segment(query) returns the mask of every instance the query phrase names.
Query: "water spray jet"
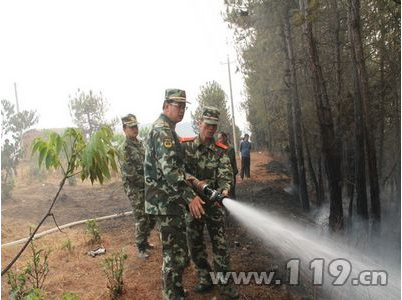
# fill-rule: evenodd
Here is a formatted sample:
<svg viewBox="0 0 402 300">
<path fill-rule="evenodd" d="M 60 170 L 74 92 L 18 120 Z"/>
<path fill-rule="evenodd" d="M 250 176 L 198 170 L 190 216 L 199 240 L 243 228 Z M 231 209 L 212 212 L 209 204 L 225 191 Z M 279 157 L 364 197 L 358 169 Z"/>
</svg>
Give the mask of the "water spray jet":
<svg viewBox="0 0 402 300">
<path fill-rule="evenodd" d="M 279 250 L 282 256 L 290 260 L 284 268 L 291 272 L 294 268 L 289 268 L 289 262 L 299 262 L 300 272 L 304 275 L 303 278 L 310 278 L 313 285 L 322 286 L 323 299 L 400 299 L 400 272 L 399 265 L 381 262 L 381 257 L 372 257 L 365 254 L 365 248 L 359 249 L 348 247 L 342 239 L 331 239 L 318 231 L 307 229 L 301 225 L 286 218 L 269 213 L 232 199 L 224 198 L 222 202 L 226 209 L 243 225 L 263 240 L 264 244 Z M 372 274 L 382 271 L 386 273 L 386 283 L 374 283 L 374 275 L 370 284 L 365 284 L 359 281 L 368 271 Z M 338 284 L 343 275 L 345 280 Z"/>
<path fill-rule="evenodd" d="M 353 248 L 347 247 L 339 240 L 332 240 L 325 236 L 317 236 L 318 232 L 309 232 L 305 229 L 300 231 L 300 224 L 293 223 L 287 219 L 262 211 L 240 202 L 230 199 L 211 187 L 204 181 L 199 180 L 189 176 L 188 181 L 198 194 L 219 206 L 223 206 L 246 227 L 262 238 L 265 243 L 280 250 L 284 256 L 289 258 L 286 268 L 294 275 L 298 276 L 299 270 L 306 278 L 312 276 L 312 284 L 322 286 L 324 294 L 323 299 L 400 299 L 400 270 L 391 265 L 385 266 L 374 259 Z M 380 277 L 380 283 L 362 284 L 361 275 L 368 272 L 381 272 L 386 273 L 386 281 L 385 285 Z M 298 277 L 295 283 L 288 283 L 294 285 L 300 284 Z"/>
</svg>

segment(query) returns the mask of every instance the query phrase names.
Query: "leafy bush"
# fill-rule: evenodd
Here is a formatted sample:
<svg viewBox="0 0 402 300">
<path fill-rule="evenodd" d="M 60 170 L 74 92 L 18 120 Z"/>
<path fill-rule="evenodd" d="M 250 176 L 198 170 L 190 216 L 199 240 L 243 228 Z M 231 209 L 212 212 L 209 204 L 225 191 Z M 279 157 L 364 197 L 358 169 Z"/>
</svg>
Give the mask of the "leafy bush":
<svg viewBox="0 0 402 300">
<path fill-rule="evenodd" d="M 9 297 L 11 299 L 20 300 L 20 299 L 40 300 L 45 298 L 45 292 L 41 289 L 49 272 L 48 257 L 51 250 L 37 249 L 33 241 L 30 242 L 31 253 L 30 260 L 27 264 L 22 272 L 17 270 L 16 272 L 10 271 L 7 273 L 8 279 L 7 281 L 10 286 Z"/>
<path fill-rule="evenodd" d="M 2 172 L 1 177 L 1 199 L 3 200 L 7 200 L 11 199 L 11 193 L 15 185 L 12 177 L 9 177 L 4 174 L 4 172 Z"/>
<path fill-rule="evenodd" d="M 29 294 L 29 290 L 27 286 L 26 285 L 26 277 L 24 273 L 20 274 L 14 273 L 11 269 L 7 274 L 8 277 L 7 282 L 10 286 L 9 294 L 9 298 L 12 299 L 18 300 L 22 299 L 27 295 Z"/>
<path fill-rule="evenodd" d="M 96 221 L 97 220 L 91 219 L 86 221 L 86 233 L 90 236 L 91 240 L 90 240 L 93 244 L 100 241 L 101 239 L 101 231 L 99 226 Z"/>
<path fill-rule="evenodd" d="M 30 244 L 32 253 L 31 254 L 31 259 L 28 263 L 24 271 L 27 276 L 27 279 L 31 284 L 33 288 L 41 289 L 47 276 L 49 272 L 48 257 L 50 253 L 50 250 L 38 249 L 36 247 L 32 240 Z"/>
<path fill-rule="evenodd" d="M 114 253 L 109 257 L 105 258 L 102 263 L 103 271 L 107 278 L 108 282 L 107 287 L 109 290 L 109 294 L 111 299 L 115 299 L 123 293 L 123 281 L 124 263 L 128 256 L 121 250 L 120 252 Z"/>
</svg>

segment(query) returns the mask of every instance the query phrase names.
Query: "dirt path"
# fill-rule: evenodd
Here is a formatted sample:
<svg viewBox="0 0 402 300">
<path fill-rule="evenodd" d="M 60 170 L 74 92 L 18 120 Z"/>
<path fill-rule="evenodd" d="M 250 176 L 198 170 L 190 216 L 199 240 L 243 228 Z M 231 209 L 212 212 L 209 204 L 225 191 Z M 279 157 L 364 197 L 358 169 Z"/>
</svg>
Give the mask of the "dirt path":
<svg viewBox="0 0 402 300">
<path fill-rule="evenodd" d="M 81 299 L 107 299 L 106 280 L 101 268 L 102 257 L 92 258 L 84 254 L 97 246 L 90 246 L 84 233 L 84 226 L 79 226 L 37 240 L 37 246 L 52 250 L 50 257 L 50 272 L 45 284 L 48 299 L 60 299 L 63 292 L 74 292 Z M 124 276 L 125 280 L 125 295 L 120 299 L 161 299 L 160 270 L 162 262 L 159 238 L 156 231 L 152 232 L 151 241 L 156 247 L 149 260 L 143 261 L 136 257 L 137 252 L 133 246 L 133 224 L 131 215 L 118 219 L 103 221 L 99 223 L 102 229 L 102 244 L 110 254 L 123 248 L 128 255 Z M 35 225 L 45 212 L 57 188 L 57 174 L 42 182 L 31 182 L 19 178 L 11 201 L 2 204 L 2 244 L 27 236 L 29 225 Z M 130 206 L 120 186 L 121 182 L 118 180 L 103 186 L 79 183 L 75 186 L 66 186 L 61 199 L 54 208 L 55 215 L 60 225 L 77 220 L 102 216 L 130 210 Z M 239 201 L 265 203 L 267 208 L 286 214 L 297 214 L 298 209 L 293 200 L 282 190 L 288 182 L 287 176 L 280 172 L 267 172 L 266 164 L 273 160 L 265 153 L 254 152 L 251 161 L 251 178 L 237 184 L 237 193 Z M 227 230 L 228 242 L 231 252 L 232 267 L 234 271 L 266 271 L 271 268 L 276 268 L 282 263 L 273 249 L 267 249 L 234 220 L 230 219 Z M 238 287 L 242 299 L 306 299 L 306 289 L 286 286 L 243 285 Z M 201 296 L 193 293 L 191 288 L 198 282 L 192 265 L 185 271 L 184 284 L 189 293 L 189 299 L 221 299 L 216 289 L 210 293 Z M 2 268 L 14 256 L 21 246 L 2 249 Z M 1 296 L 6 300 L 8 291 L 7 276 L 3 276 Z M 22 268 L 26 262 L 29 254 L 29 248 L 17 263 L 17 267 Z M 69 251 L 63 248 L 67 240 L 71 241 L 73 249 Z M 54 227 L 53 222 L 49 220 L 41 230 Z"/>
</svg>

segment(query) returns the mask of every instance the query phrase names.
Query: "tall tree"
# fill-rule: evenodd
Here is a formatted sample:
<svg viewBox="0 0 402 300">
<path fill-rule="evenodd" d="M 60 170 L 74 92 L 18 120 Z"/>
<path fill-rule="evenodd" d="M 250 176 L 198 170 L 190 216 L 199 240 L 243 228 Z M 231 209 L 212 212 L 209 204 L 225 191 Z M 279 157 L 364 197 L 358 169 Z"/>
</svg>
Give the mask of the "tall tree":
<svg viewBox="0 0 402 300">
<path fill-rule="evenodd" d="M 306 39 L 310 70 L 312 77 L 314 92 L 314 96 L 321 134 L 322 145 L 322 149 L 325 159 L 327 175 L 329 181 L 330 197 L 330 211 L 329 222 L 331 229 L 336 230 L 343 226 L 342 192 L 341 187 L 340 150 L 336 146 L 338 145 L 335 134 L 332 113 L 325 80 L 324 79 L 317 47 L 317 42 L 313 33 L 312 20 L 314 19 L 312 15 L 312 9 L 308 0 L 299 0 L 299 5 L 303 20 L 302 29 Z"/>
<path fill-rule="evenodd" d="M 39 117 L 35 110 L 24 110 L 17 113 L 15 110 L 14 105 L 6 99 L 1 100 L 2 132 L 2 138 L 10 133 L 14 143 L 15 152 L 16 151 L 15 155 L 19 156 L 23 154 L 24 149 L 22 149 L 22 138 L 24 133 L 30 128 L 34 125 L 38 123 Z"/>
<path fill-rule="evenodd" d="M 199 132 L 198 123 L 202 115 L 203 109 L 206 106 L 212 106 L 217 108 L 220 112 L 220 122 L 218 130 L 226 132 L 230 136 L 232 136 L 232 119 L 230 118 L 229 111 L 227 105 L 226 95 L 220 84 L 215 81 L 211 81 L 213 82 L 208 82 L 200 88 L 200 92 L 197 98 L 198 105 L 194 113 L 191 113 L 193 130 L 197 133 Z M 239 136 L 239 130 L 240 129 L 236 128 L 237 133 Z"/>
<path fill-rule="evenodd" d="M 309 211 L 309 203 L 306 180 L 306 174 L 304 160 L 303 141 L 301 108 L 299 98 L 298 84 L 297 79 L 294 53 L 289 20 L 289 6 L 285 5 L 283 12 L 283 30 L 285 46 L 286 68 L 290 75 L 290 94 L 293 119 L 293 124 L 295 139 L 295 144 L 297 159 L 299 182 L 299 199 L 304 210 Z"/>
<path fill-rule="evenodd" d="M 362 111 L 361 96 L 359 88 L 357 64 L 356 53 L 351 45 L 350 50 L 351 64 L 353 72 L 353 92 L 354 114 L 354 157 L 355 167 L 354 180 L 356 192 L 356 202 L 357 214 L 364 219 L 368 219 L 367 193 L 366 192 L 366 175 L 365 150 L 364 143 L 365 139 L 364 134 L 363 115 Z M 351 11 L 348 9 L 348 28 L 349 40 L 352 41 L 352 20 L 350 16 Z M 352 210 L 351 204 L 348 210 Z"/>
<path fill-rule="evenodd" d="M 350 0 L 302 0 L 251 0 L 247 1 L 227 1 L 225 19 L 233 31 L 235 44 L 238 52 L 238 59 L 245 81 L 246 99 L 243 104 L 254 140 L 270 149 L 285 149 L 290 146 L 293 150 L 289 153 L 293 162 L 292 179 L 299 178 L 297 170 L 296 137 L 291 98 L 292 82 L 297 82 L 301 115 L 300 122 L 305 129 L 304 140 L 310 174 L 317 174 L 316 180 L 312 177 L 311 184 L 322 191 L 323 186 L 329 190 L 331 227 L 340 225 L 343 219 L 342 198 L 342 187 L 346 185 L 350 204 L 349 217 L 355 211 L 362 216 L 366 216 L 369 207 L 365 190 L 369 187 L 373 196 L 379 193 L 372 181 L 368 187 L 365 177 L 370 179 L 374 165 L 368 154 L 370 149 L 378 150 L 379 155 L 378 168 L 381 172 L 381 185 L 391 193 L 393 201 L 384 202 L 384 205 L 400 205 L 400 103 L 400 17 L 400 5 L 399 1 L 375 0 L 361 1 L 359 15 L 354 12 L 354 18 L 360 22 L 360 37 L 352 40 L 361 42 L 357 49 L 351 42 L 349 24 L 352 16 L 347 16 Z M 295 59 L 293 66 L 284 67 L 284 63 L 289 63 L 284 32 L 283 8 L 290 5 L 289 31 Z M 366 106 L 369 113 L 364 112 L 361 83 L 362 79 L 369 99 Z M 374 144 L 377 148 L 370 146 L 367 138 L 367 119 L 370 123 Z M 372 201 L 370 208 L 375 210 L 379 205 Z M 358 201 L 353 202 L 354 194 L 358 194 Z M 319 198 L 323 200 L 324 190 Z M 352 209 L 357 202 L 357 210 Z M 325 171 L 326 178 L 320 175 Z M 303 25 L 303 30 L 297 25 Z M 363 63 L 356 61 L 363 59 Z"/>
<path fill-rule="evenodd" d="M 92 136 L 93 133 L 97 131 L 103 126 L 109 126 L 113 127 L 115 121 L 109 122 L 106 119 L 106 113 L 108 109 L 108 102 L 103 96 L 101 92 L 98 94 L 93 93 L 91 90 L 87 93 L 78 89 L 73 97 L 70 95 L 69 106 L 70 115 L 72 119 L 74 124 L 83 131 L 84 135 L 88 137 Z"/>
<path fill-rule="evenodd" d="M 353 49 L 356 63 L 358 89 L 360 96 L 363 115 L 363 120 L 368 163 L 371 203 L 371 211 L 376 221 L 380 221 L 381 217 L 380 196 L 378 177 L 376 153 L 374 137 L 371 122 L 372 121 L 371 116 L 368 86 L 368 79 L 366 67 L 361 34 L 360 15 L 360 0 L 348 0 L 348 5 L 349 11 L 348 11 L 350 35 L 351 39 L 351 48 Z"/>
</svg>

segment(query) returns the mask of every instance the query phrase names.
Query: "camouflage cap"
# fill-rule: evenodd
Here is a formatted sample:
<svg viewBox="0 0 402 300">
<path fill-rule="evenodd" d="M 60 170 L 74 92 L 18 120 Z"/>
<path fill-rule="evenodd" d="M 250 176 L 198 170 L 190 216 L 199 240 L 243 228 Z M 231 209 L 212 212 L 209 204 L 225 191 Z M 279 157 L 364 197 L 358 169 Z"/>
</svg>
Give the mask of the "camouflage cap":
<svg viewBox="0 0 402 300">
<path fill-rule="evenodd" d="M 205 106 L 203 110 L 202 119 L 206 124 L 214 125 L 218 125 L 219 123 L 219 119 L 220 113 L 218 109 L 214 107 L 209 106 Z"/>
<path fill-rule="evenodd" d="M 137 119 L 136 119 L 135 115 L 131 114 L 129 114 L 121 118 L 123 126 L 126 125 L 128 127 L 133 127 L 138 125 Z"/>
<path fill-rule="evenodd" d="M 165 92 L 165 101 L 168 100 L 172 100 L 176 102 L 187 103 L 185 102 L 189 103 L 190 102 L 186 101 L 186 93 L 184 90 L 176 89 L 166 89 Z"/>
</svg>

